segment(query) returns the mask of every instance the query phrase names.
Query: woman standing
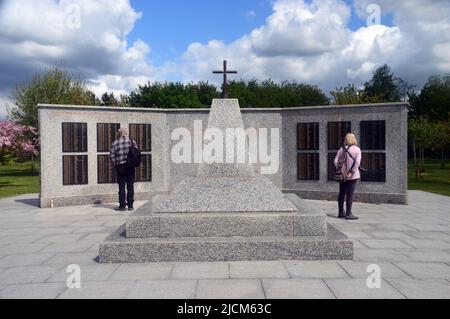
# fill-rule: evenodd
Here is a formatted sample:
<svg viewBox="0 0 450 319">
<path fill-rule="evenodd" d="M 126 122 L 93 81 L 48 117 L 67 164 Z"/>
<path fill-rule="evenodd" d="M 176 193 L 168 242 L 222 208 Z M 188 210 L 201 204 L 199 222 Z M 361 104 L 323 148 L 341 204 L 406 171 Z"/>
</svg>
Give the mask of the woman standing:
<svg viewBox="0 0 450 319">
<path fill-rule="evenodd" d="M 353 197 L 358 180 L 361 178 L 359 169 L 361 162 L 362 155 L 360 149 L 357 145 L 357 141 L 355 135 L 350 133 L 345 136 L 344 146 L 339 151 L 335 158 L 334 164 L 337 169 L 341 163 L 346 171 L 346 180 L 340 183 L 340 187 L 338 200 L 339 212 L 338 218 L 344 218 L 348 220 L 356 220 L 359 218 L 352 214 Z M 344 201 L 346 198 L 346 211 L 344 211 Z"/>
</svg>

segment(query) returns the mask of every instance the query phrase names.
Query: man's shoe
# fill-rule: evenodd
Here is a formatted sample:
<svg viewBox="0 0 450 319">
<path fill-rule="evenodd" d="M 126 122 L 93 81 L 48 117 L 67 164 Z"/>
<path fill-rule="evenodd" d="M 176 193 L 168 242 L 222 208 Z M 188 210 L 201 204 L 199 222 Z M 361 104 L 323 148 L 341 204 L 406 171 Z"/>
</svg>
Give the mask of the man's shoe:
<svg viewBox="0 0 450 319">
<path fill-rule="evenodd" d="M 351 213 L 345 217 L 347 220 L 358 220 L 359 218 L 355 216 Z"/>
<path fill-rule="evenodd" d="M 134 211 L 134 207 L 130 207 L 129 206 L 128 211 Z"/>
<path fill-rule="evenodd" d="M 340 219 L 345 219 L 346 217 L 346 213 L 344 212 L 340 213 L 338 215 L 339 220 Z"/>
<path fill-rule="evenodd" d="M 122 207 L 119 207 L 115 208 L 115 211 L 120 211 L 121 212 L 126 211 L 126 208 Z"/>
</svg>

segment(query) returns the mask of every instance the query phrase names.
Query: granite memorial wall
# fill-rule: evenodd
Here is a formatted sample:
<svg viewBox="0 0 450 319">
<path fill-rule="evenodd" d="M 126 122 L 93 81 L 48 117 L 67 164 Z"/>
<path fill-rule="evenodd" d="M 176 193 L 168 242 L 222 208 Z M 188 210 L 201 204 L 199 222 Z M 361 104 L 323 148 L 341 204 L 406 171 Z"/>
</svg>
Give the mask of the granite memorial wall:
<svg viewBox="0 0 450 319">
<path fill-rule="evenodd" d="M 136 170 L 136 195 L 138 199 L 148 199 L 153 195 L 170 191 L 186 178 L 195 176 L 199 163 L 174 163 L 171 158 L 171 150 L 177 142 L 171 133 L 178 128 L 185 128 L 191 132 L 195 131 L 194 122 L 201 122 L 206 129 L 209 109 L 139 109 L 54 105 L 39 105 L 39 117 L 42 149 L 41 154 L 41 207 L 76 205 L 116 201 L 117 191 L 115 172 L 109 159 L 109 147 L 115 139 L 119 127 L 128 127 L 131 137 L 138 143 L 143 155 L 142 165 Z M 285 192 L 295 193 L 303 198 L 335 200 L 339 186 L 332 179 L 334 169 L 333 161 L 346 133 L 351 132 L 356 134 L 363 153 L 362 165 L 369 173 L 364 174 L 358 188 L 357 200 L 403 204 L 407 203 L 407 170 L 406 166 L 407 152 L 407 105 L 403 103 L 339 106 L 328 106 L 282 109 L 241 109 L 245 128 L 266 129 L 279 129 L 279 166 L 277 172 L 266 176 Z M 263 164 L 255 163 L 256 170 Z"/>
</svg>

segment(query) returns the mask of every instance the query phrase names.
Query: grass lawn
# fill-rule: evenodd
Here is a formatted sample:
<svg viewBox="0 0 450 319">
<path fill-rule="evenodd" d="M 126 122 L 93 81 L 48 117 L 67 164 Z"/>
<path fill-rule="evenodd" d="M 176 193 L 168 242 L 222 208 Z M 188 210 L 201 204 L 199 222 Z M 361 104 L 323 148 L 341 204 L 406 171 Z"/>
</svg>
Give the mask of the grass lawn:
<svg viewBox="0 0 450 319">
<path fill-rule="evenodd" d="M 423 178 L 415 178 L 414 162 L 410 160 L 408 167 L 408 177 L 409 181 L 408 185 L 408 189 L 413 190 L 420 190 L 424 191 L 443 195 L 450 196 L 450 162 L 448 159 L 445 164 L 445 169 L 441 169 L 441 160 L 433 160 L 427 159 L 425 162 L 425 172 L 422 173 Z"/>
<path fill-rule="evenodd" d="M 23 194 L 39 193 L 39 175 L 36 171 L 33 175 L 31 172 L 31 163 L 17 164 L 7 166 L 0 166 L 0 198 L 12 197 Z M 440 169 L 440 160 L 431 160 L 427 159 L 425 163 L 425 172 L 422 174 L 423 178 L 416 179 L 415 176 L 413 161 L 409 160 L 408 171 L 408 189 L 413 190 L 420 190 L 443 195 L 450 196 L 450 160 L 447 160 L 445 169 Z"/>
<path fill-rule="evenodd" d="M 34 175 L 31 171 L 31 165 L 29 162 L 24 164 L 18 164 L 10 165 L 6 166 L 0 165 L 0 198 L 12 197 L 23 194 L 38 193 L 40 189 L 38 169 L 35 162 L 35 171 Z"/>
</svg>

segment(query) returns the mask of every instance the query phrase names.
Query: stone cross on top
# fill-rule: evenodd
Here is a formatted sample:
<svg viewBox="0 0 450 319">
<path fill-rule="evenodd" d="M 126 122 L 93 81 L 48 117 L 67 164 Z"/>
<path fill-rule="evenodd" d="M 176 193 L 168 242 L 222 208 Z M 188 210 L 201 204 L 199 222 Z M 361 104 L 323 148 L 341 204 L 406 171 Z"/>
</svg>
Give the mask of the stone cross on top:
<svg viewBox="0 0 450 319">
<path fill-rule="evenodd" d="M 223 98 L 226 99 L 228 98 L 227 83 L 227 74 L 236 74 L 239 72 L 235 71 L 231 71 L 227 70 L 227 62 L 225 59 L 223 62 L 223 71 L 213 71 L 213 74 L 223 74 Z"/>
</svg>

